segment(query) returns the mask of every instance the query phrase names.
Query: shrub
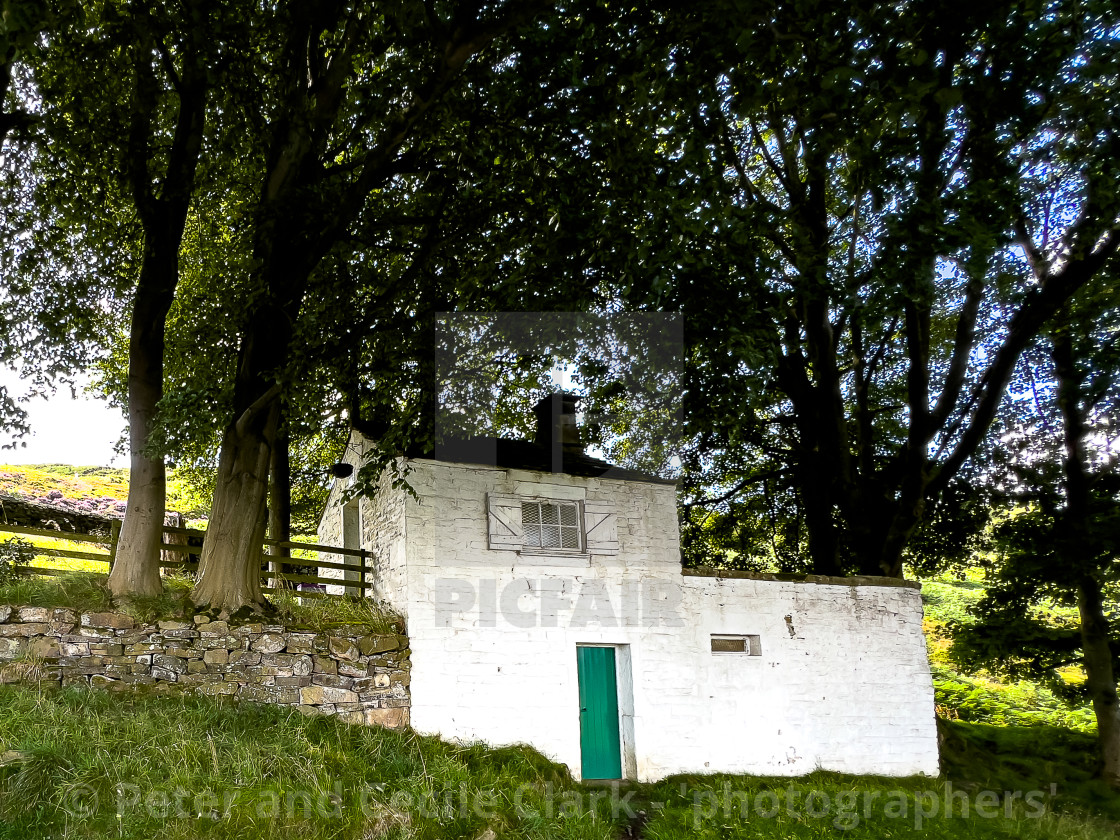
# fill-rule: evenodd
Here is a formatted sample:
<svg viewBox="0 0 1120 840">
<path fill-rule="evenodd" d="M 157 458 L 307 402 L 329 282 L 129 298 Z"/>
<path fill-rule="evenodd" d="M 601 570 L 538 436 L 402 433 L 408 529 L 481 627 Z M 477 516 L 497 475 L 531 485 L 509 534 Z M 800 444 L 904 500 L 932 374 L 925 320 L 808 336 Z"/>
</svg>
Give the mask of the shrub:
<svg viewBox="0 0 1120 840">
<path fill-rule="evenodd" d="M 36 550 L 33 544 L 17 537 L 5 542 L 0 542 L 0 585 L 12 582 L 20 577 L 20 570 L 28 566 L 37 554 Z"/>
</svg>

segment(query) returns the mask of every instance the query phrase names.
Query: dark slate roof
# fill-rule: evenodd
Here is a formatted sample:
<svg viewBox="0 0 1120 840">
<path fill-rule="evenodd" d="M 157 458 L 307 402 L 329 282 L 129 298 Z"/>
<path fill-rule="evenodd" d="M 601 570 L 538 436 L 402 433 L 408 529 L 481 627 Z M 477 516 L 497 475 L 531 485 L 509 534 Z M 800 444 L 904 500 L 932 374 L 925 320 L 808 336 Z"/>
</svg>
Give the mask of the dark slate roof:
<svg viewBox="0 0 1120 840">
<path fill-rule="evenodd" d="M 435 452 L 429 447 L 425 449 L 414 448 L 405 453 L 408 457 L 430 459 L 445 462 L 487 465 L 504 468 L 554 472 L 551 448 L 529 441 L 497 437 L 449 438 L 436 445 Z M 578 451 L 561 449 L 561 468 L 555 472 L 576 476 L 674 485 L 676 481 L 613 465 Z"/>
</svg>

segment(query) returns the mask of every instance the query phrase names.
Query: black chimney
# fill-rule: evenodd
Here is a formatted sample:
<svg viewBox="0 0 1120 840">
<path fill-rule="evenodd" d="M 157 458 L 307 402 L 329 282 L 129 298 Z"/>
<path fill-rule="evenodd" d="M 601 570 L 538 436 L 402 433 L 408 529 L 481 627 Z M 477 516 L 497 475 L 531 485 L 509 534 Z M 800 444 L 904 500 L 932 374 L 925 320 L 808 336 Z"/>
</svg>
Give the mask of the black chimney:
<svg viewBox="0 0 1120 840">
<path fill-rule="evenodd" d="M 563 459 L 565 455 L 580 455 L 583 451 L 575 416 L 579 396 L 562 392 L 555 392 L 541 399 L 533 408 L 537 421 L 535 443 L 548 449 L 553 472 L 563 472 Z"/>
</svg>

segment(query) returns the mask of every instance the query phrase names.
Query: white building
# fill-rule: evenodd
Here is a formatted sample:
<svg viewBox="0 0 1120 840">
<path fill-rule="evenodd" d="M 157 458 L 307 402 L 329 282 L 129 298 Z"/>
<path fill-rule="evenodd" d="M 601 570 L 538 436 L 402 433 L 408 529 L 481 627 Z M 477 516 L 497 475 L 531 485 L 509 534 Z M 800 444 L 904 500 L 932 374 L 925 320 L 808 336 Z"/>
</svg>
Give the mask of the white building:
<svg viewBox="0 0 1120 840">
<path fill-rule="evenodd" d="M 918 584 L 891 579 L 809 577 L 802 580 L 681 569 L 675 487 L 669 482 L 612 467 L 579 451 L 570 404 L 557 396 L 538 404 L 538 443 L 490 439 L 460 442 L 433 458 L 410 458 L 408 480 L 419 500 L 384 480 L 376 495 L 343 502 L 345 481 L 336 482 L 320 527 L 321 542 L 366 548 L 375 557 L 374 594 L 405 616 L 413 654 L 411 724 L 421 732 L 494 744 L 528 743 L 568 767 L 577 778 L 622 778 L 650 781 L 675 773 L 707 771 L 796 776 L 819 768 L 852 773 L 898 775 L 939 772 L 933 692 L 925 644 Z M 356 433 L 347 457 L 356 467 L 366 457 L 366 442 Z"/>
</svg>

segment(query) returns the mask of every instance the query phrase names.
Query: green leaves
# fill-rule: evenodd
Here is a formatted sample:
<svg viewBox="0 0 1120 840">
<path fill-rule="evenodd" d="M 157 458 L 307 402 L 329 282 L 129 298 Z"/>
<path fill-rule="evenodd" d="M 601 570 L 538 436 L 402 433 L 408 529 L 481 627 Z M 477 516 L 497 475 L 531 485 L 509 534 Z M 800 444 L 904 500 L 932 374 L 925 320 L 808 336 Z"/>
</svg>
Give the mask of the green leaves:
<svg viewBox="0 0 1120 840">
<path fill-rule="evenodd" d="M 16 537 L 12 537 L 0 543 L 0 585 L 5 585 L 13 582 L 19 578 L 22 572 L 33 560 L 37 553 L 34 545 L 29 541 Z"/>
<path fill-rule="evenodd" d="M 667 73 L 666 90 L 674 103 L 656 115 L 665 142 L 645 160 L 672 188 L 626 210 L 641 221 L 645 282 L 626 287 L 630 304 L 681 306 L 689 327 L 689 385 L 685 411 L 694 454 L 686 459 L 685 499 L 722 496 L 701 489 L 737 490 L 702 521 L 732 515 L 758 523 L 758 553 L 775 563 L 772 544 L 794 533 L 817 569 L 898 574 L 901 550 L 984 436 L 1014 359 L 1038 327 L 1006 328 L 1037 284 L 1017 253 L 1016 218 L 1038 218 L 1055 242 L 1075 242 L 1068 215 L 1046 227 L 1034 196 L 1045 191 L 1047 175 L 1021 166 L 1024 148 L 1056 148 L 1067 134 L 1049 117 L 1098 77 L 1074 57 L 1104 47 L 1105 37 L 1071 34 L 1057 18 L 1005 16 L 1001 10 L 928 3 L 889 20 L 856 7 L 811 3 L 769 10 L 772 38 L 750 38 L 728 17 L 688 51 L 688 77 Z M 1072 170 L 1089 174 L 1110 159 L 1101 145 L 1079 147 Z M 968 544 L 966 527 L 937 536 L 939 550 L 960 554 Z M 753 477 L 783 468 L 788 483 L 767 491 Z M 1065 191 L 1069 214 L 1096 212 L 1084 196 Z M 1109 225 L 1101 214 L 1089 226 L 1099 238 Z M 1035 106 L 1038 90 L 1048 90 L 1049 112 Z M 1120 106 L 1114 79 L 1105 98 Z M 1092 124 L 1103 127 L 1109 119 L 1094 109 Z"/>
<path fill-rule="evenodd" d="M 362 423 L 393 452 L 432 439 L 433 326 L 437 312 L 669 310 L 685 317 L 684 521 L 701 556 L 728 554 L 793 568 L 892 574 L 938 498 L 971 523 L 949 483 L 981 441 L 1015 359 L 1060 301 L 1057 293 L 1019 318 L 1041 280 L 1020 255 L 1027 239 L 1054 269 L 1090 254 L 1116 217 L 1115 80 L 1108 70 L 1116 12 L 1106 3 L 990 6 L 944 2 L 911 3 L 892 16 L 858 4 L 704 2 L 684 14 L 669 4 L 565 3 L 504 29 L 453 74 L 443 74 L 447 44 L 466 9 L 335 4 L 329 21 L 299 3 L 275 8 L 215 0 L 203 4 L 211 29 L 206 134 L 180 256 L 181 284 L 168 323 L 167 383 L 160 447 L 206 458 L 235 404 L 233 383 L 245 347 L 270 347 L 253 366 L 253 387 L 282 383 L 295 433 Z M 127 7 L 89 7 L 88 26 L 65 29 L 33 69 L 53 146 L 4 165 L 10 197 L 2 264 L 38 291 L 11 306 L 44 319 L 43 341 L 70 364 L 86 363 L 103 335 L 111 344 L 142 256 L 123 150 L 136 63 Z M 152 72 L 159 93 L 145 170 L 159 186 L 170 167 L 180 7 L 151 5 Z M 968 539 L 936 513 L 923 552 L 960 552 Z M 536 387 L 541 361 L 496 359 L 513 391 Z M 106 382 L 123 390 L 122 353 L 108 351 Z M 626 453 L 653 461 L 657 442 L 648 434 Z M 479 28 L 499 24 L 509 5 L 480 10 Z M 587 368 L 605 407 L 618 397 Z M 75 298 L 50 292 L 52 276 Z"/>
</svg>

